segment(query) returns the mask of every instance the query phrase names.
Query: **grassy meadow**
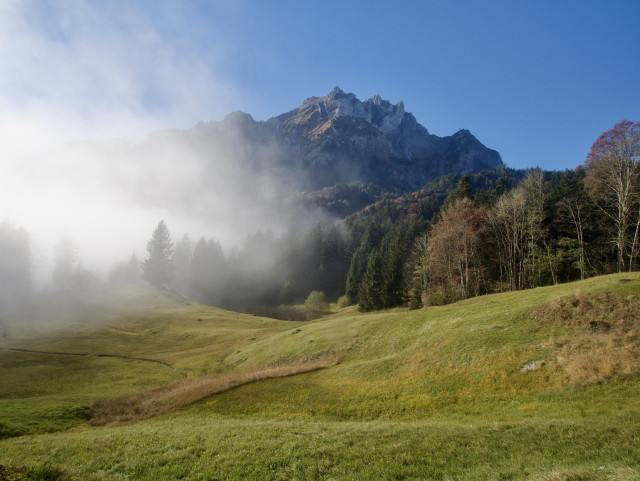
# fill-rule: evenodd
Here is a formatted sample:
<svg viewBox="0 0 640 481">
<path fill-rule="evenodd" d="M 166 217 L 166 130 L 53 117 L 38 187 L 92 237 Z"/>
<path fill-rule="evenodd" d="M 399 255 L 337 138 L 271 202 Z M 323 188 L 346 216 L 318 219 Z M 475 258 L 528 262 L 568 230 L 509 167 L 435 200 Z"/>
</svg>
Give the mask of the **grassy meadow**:
<svg viewBox="0 0 640 481">
<path fill-rule="evenodd" d="M 307 322 L 282 321 L 199 305 L 172 294 L 143 287 L 128 291 L 88 292 L 66 304 L 83 307 L 69 311 L 36 306 L 20 328 L 5 328 L 0 347 L 0 479 L 106 480 L 333 479 L 548 480 L 640 480 L 640 274 L 633 273 L 598 277 L 574 283 L 476 298 L 450 305 L 411 311 L 401 309 L 363 314 L 353 308 L 337 309 L 321 319 Z"/>
</svg>

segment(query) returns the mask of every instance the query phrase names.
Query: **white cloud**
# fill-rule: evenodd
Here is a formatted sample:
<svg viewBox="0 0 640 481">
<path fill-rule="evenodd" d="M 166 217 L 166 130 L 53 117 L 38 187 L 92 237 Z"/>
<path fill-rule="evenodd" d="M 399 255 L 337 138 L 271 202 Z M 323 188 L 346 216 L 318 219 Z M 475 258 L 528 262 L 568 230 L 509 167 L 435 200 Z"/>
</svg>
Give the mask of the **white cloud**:
<svg viewBox="0 0 640 481">
<path fill-rule="evenodd" d="M 140 136 L 155 128 L 171 126 L 188 126 L 199 120 L 220 117 L 229 111 L 231 101 L 237 95 L 218 71 L 223 61 L 223 51 L 208 52 L 205 63 L 199 52 L 185 50 L 186 44 L 170 34 L 176 31 L 166 27 L 179 12 L 173 9 L 152 18 L 128 2 L 91 2 L 76 0 L 63 0 L 46 4 L 30 1 L 10 1 L 0 9 L 0 105 L 4 119 L 15 117 L 21 130 L 31 129 L 39 137 L 44 129 L 66 138 L 81 138 L 101 136 Z"/>
</svg>

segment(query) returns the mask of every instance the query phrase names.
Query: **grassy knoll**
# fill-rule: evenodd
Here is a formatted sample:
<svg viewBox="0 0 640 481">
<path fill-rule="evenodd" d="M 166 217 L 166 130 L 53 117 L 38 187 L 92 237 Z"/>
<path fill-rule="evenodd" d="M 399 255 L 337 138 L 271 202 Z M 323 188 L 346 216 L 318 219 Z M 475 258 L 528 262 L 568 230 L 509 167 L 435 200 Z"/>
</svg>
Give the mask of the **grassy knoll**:
<svg viewBox="0 0 640 481">
<path fill-rule="evenodd" d="M 55 305 L 51 312 L 37 305 L 31 307 L 22 326 L 11 329 L 10 335 L 0 339 L 0 438 L 12 435 L 54 431 L 88 423 L 87 410 L 98 399 L 127 395 L 168 383 L 228 371 L 223 359 L 240 347 L 298 324 L 251 316 L 186 302 L 178 296 L 148 288 L 139 288 L 131 291 L 88 292 L 89 300 L 69 299 L 65 306 Z M 54 316 L 49 324 L 47 314 Z"/>
<path fill-rule="evenodd" d="M 640 382 L 639 373 L 640 274 L 603 276 L 571 284 L 477 298 L 451 305 L 414 311 L 399 310 L 362 314 L 350 308 L 312 322 L 294 323 L 249 316 L 192 304 L 151 291 L 132 294 L 120 311 L 71 329 L 22 338 L 16 333 L 0 347 L 85 354 L 81 356 L 0 350 L 0 439 L 0 463 L 21 471 L 23 479 L 38 479 L 33 470 L 51 469 L 59 473 L 43 479 L 193 479 L 439 479 L 640 480 Z M 96 400 L 145 398 L 178 386 L 187 389 L 213 379 L 262 379 L 254 373 L 334 359 L 340 363 L 313 372 L 254 382 L 200 400 L 191 394 L 185 407 L 172 404 L 170 413 L 125 426 L 90 427 L 90 408 Z M 98 357 L 99 353 L 126 357 Z"/>
</svg>

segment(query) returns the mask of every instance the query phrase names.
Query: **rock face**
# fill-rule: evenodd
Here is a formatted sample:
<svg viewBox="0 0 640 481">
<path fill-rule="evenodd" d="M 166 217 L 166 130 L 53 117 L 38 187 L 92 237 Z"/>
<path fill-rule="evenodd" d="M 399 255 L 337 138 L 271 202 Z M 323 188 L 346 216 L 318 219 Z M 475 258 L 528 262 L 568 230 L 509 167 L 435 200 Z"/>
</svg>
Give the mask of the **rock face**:
<svg viewBox="0 0 640 481">
<path fill-rule="evenodd" d="M 336 87 L 324 97 L 311 97 L 296 109 L 262 122 L 255 121 L 250 115 L 236 111 L 219 122 L 201 122 L 190 130 L 171 133 L 202 159 L 226 157 L 226 165 L 241 165 L 246 179 L 253 172 L 270 175 L 280 181 L 282 188 L 292 190 L 315 190 L 338 184 L 358 181 L 375 184 L 383 188 L 410 191 L 419 188 L 435 177 L 450 173 L 469 173 L 502 166 L 500 154 L 482 145 L 468 130 L 461 130 L 451 136 L 442 138 L 429 133 L 411 114 L 406 112 L 402 101 L 394 105 L 378 96 L 362 101 Z M 226 166 L 220 174 L 225 175 Z"/>
<path fill-rule="evenodd" d="M 461 130 L 451 136 L 442 138 L 431 134 L 417 122 L 413 115 L 405 111 L 403 101 L 394 105 L 377 95 L 370 99 L 362 101 L 336 87 L 327 96 L 309 98 L 298 108 L 271 119 L 266 122 L 290 149 L 290 153 L 309 174 L 309 181 L 314 188 L 357 180 L 374 183 L 384 187 L 411 190 L 418 188 L 434 177 L 453 172 L 468 173 L 501 166 L 502 162 L 499 153 L 485 147 L 467 130 Z"/>
</svg>

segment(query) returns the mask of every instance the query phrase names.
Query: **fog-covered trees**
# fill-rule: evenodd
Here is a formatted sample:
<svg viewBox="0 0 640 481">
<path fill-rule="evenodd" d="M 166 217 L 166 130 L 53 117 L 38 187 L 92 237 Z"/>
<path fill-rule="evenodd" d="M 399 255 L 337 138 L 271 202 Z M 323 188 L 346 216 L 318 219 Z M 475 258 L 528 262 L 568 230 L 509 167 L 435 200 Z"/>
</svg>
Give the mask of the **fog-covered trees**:
<svg viewBox="0 0 640 481">
<path fill-rule="evenodd" d="M 213 239 L 206 240 L 203 236 L 197 243 L 195 247 L 189 264 L 187 290 L 188 294 L 193 298 L 202 302 L 216 303 L 225 295 L 224 288 L 226 279 L 225 264 L 224 256 L 219 242 Z"/>
<path fill-rule="evenodd" d="M 54 265 L 52 275 L 52 285 L 54 289 L 68 289 L 75 286 L 76 283 L 74 279 L 78 265 L 78 251 L 77 246 L 71 238 L 65 236 L 59 240 L 55 248 Z"/>
<path fill-rule="evenodd" d="M 128 261 L 123 261 L 116 264 L 110 271 L 108 276 L 109 280 L 112 284 L 123 285 L 134 285 L 140 283 L 140 264 L 134 251 Z"/>
<path fill-rule="evenodd" d="M 143 277 L 148 283 L 171 289 L 200 301 L 252 311 L 262 306 L 293 313 L 312 292 L 324 292 L 332 302 L 344 293 L 348 304 L 357 304 L 361 310 L 384 309 L 408 303 L 412 307 L 453 301 L 489 292 L 523 289 L 586 277 L 590 274 L 636 268 L 640 244 L 640 125 L 622 121 L 595 142 L 583 168 L 564 172 L 520 171 L 504 168 L 476 174 L 444 176 L 419 191 L 395 197 L 391 194 L 356 214 L 331 224 L 318 222 L 293 226 L 283 235 L 259 227 L 243 243 L 225 254 L 217 240 L 202 238 L 194 244 L 186 233 L 174 247 L 168 230 L 161 220 L 147 245 L 148 257 L 142 264 Z M 112 280 L 123 279 L 126 265 L 122 264 Z M 59 262 L 68 271 L 69 262 Z"/>
<path fill-rule="evenodd" d="M 185 233 L 178 243 L 176 243 L 171 259 L 174 272 L 172 284 L 172 289 L 181 294 L 187 295 L 190 282 L 191 265 L 193 253 L 193 244 L 187 233 Z"/>
<path fill-rule="evenodd" d="M 304 305 L 307 316 L 310 320 L 320 316 L 328 310 L 329 306 L 327 301 L 326 296 L 323 292 L 313 290 L 309 295 L 305 301 Z"/>
<path fill-rule="evenodd" d="M 26 230 L 15 226 L 6 220 L 0 224 L 0 307 L 7 302 L 25 295 L 31 289 L 31 251 L 30 247 L 29 236 Z"/>
<path fill-rule="evenodd" d="M 147 247 L 148 257 L 143 261 L 141 266 L 142 272 L 142 278 L 150 284 L 157 287 L 166 288 L 170 286 L 174 276 L 173 266 L 171 260 L 171 255 L 173 251 L 173 244 L 170 233 L 162 219 L 153 232 L 152 236 L 147 243 Z"/>
</svg>

